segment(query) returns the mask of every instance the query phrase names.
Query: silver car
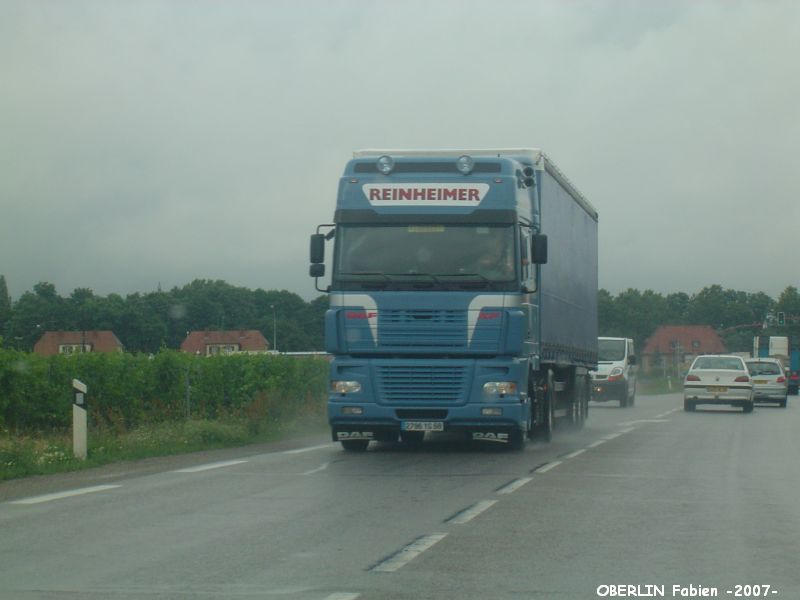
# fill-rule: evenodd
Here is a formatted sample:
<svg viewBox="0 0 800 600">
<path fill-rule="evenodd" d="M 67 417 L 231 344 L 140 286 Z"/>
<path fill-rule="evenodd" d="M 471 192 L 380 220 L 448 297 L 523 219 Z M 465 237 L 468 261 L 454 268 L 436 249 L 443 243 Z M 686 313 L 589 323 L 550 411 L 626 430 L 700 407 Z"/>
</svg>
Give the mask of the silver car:
<svg viewBox="0 0 800 600">
<path fill-rule="evenodd" d="M 758 358 L 746 361 L 753 384 L 754 398 L 755 402 L 774 402 L 785 408 L 787 404 L 788 385 L 786 376 L 781 361 L 773 358 Z"/>
<path fill-rule="evenodd" d="M 729 405 L 742 408 L 745 413 L 753 412 L 754 401 L 752 380 L 743 358 L 733 355 L 702 355 L 695 358 L 684 380 L 684 411 L 694 411 L 698 404 L 706 404 Z"/>
</svg>

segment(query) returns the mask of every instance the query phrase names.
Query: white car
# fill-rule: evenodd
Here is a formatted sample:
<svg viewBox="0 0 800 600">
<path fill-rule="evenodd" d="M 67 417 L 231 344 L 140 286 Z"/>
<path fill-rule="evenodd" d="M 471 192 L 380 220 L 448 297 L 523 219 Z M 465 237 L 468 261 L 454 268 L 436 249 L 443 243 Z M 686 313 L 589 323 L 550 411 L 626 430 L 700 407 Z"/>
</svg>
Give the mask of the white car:
<svg viewBox="0 0 800 600">
<path fill-rule="evenodd" d="M 788 385 L 786 376 L 781 361 L 774 358 L 754 358 L 746 361 L 752 380 L 754 393 L 754 401 L 759 402 L 774 402 L 785 408 L 787 404 Z"/>
<path fill-rule="evenodd" d="M 684 380 L 684 411 L 694 411 L 698 404 L 706 404 L 729 405 L 742 408 L 744 413 L 752 413 L 754 404 L 753 384 L 745 361 L 741 357 L 733 355 L 702 355 L 695 358 Z"/>
</svg>

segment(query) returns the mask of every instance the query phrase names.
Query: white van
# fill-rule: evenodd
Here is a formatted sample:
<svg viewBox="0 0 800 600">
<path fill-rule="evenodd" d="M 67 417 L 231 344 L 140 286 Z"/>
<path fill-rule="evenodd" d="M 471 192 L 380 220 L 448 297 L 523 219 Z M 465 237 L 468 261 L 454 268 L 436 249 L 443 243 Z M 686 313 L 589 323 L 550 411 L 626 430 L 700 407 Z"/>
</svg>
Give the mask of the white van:
<svg viewBox="0 0 800 600">
<path fill-rule="evenodd" d="M 599 337 L 598 342 L 598 369 L 592 373 L 592 400 L 601 402 L 610 401 L 619 401 L 619 406 L 623 408 L 634 405 L 636 389 L 636 377 L 637 367 L 633 339 L 627 338 Z"/>
</svg>

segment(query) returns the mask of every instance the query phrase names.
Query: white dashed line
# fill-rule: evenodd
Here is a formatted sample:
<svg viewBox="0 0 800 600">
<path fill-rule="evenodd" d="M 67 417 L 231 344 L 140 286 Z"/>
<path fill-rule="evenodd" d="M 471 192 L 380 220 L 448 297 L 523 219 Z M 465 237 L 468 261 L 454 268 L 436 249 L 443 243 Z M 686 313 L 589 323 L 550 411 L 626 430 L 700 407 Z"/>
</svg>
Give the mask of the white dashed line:
<svg viewBox="0 0 800 600">
<path fill-rule="evenodd" d="M 563 457 L 563 458 L 568 459 L 570 459 L 580 455 L 581 454 L 586 452 L 586 451 L 585 447 L 584 449 L 579 449 L 568 454 Z"/>
<path fill-rule="evenodd" d="M 463 524 L 472 520 L 495 504 L 498 500 L 484 500 L 486 501 L 481 501 L 459 513 L 446 521 L 447 523 L 458 524 Z"/>
<path fill-rule="evenodd" d="M 316 468 L 302 473 L 302 475 L 310 475 L 323 471 L 329 467 L 330 463 L 325 463 L 320 466 Z"/>
<path fill-rule="evenodd" d="M 517 479 L 502 487 L 495 492 L 498 494 L 505 495 L 510 494 L 530 482 L 532 478 L 526 477 Z"/>
<path fill-rule="evenodd" d="M 370 571 L 381 572 L 393 572 L 398 570 L 447 536 L 447 533 L 436 533 L 419 538 L 390 557 L 373 567 Z"/>
<path fill-rule="evenodd" d="M 175 470 L 176 473 L 194 473 L 231 466 L 248 462 L 247 460 L 231 460 L 229 461 L 222 461 L 183 469 Z"/>
<path fill-rule="evenodd" d="M 587 450 L 589 448 L 594 448 L 603 444 L 608 440 L 604 439 L 600 439 L 587 446 Z"/>
<path fill-rule="evenodd" d="M 635 430 L 635 427 L 629 427 L 627 428 L 622 430 L 621 429 L 619 433 L 624 434 L 629 433 Z"/>
<path fill-rule="evenodd" d="M 544 473 L 549 471 L 562 464 L 562 461 L 554 461 L 537 468 L 533 473 Z"/>
<path fill-rule="evenodd" d="M 121 487 L 121 485 L 100 485 L 83 488 L 61 492 L 42 495 L 9 502 L 10 504 L 27 505 L 37 504 L 60 499 L 113 489 Z"/>
<path fill-rule="evenodd" d="M 622 435 L 622 433 L 613 433 L 603 437 L 603 439 L 607 441 L 612 440 Z"/>
<path fill-rule="evenodd" d="M 322 600 L 355 600 L 362 595 L 359 593 L 335 593 L 327 596 Z"/>
<path fill-rule="evenodd" d="M 332 443 L 320 445 L 284 451 L 280 453 L 283 454 L 288 455 L 299 454 L 309 452 L 332 447 L 336 445 Z"/>
</svg>

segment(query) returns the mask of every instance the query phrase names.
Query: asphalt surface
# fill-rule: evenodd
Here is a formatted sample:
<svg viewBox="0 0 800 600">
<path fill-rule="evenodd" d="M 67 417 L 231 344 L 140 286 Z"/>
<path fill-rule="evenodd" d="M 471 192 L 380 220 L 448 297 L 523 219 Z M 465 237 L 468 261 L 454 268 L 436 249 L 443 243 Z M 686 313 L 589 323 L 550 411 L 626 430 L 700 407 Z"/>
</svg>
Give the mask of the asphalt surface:
<svg viewBox="0 0 800 600">
<path fill-rule="evenodd" d="M 788 409 L 760 405 L 750 416 L 722 407 L 683 413 L 680 395 L 639 396 L 633 409 L 592 403 L 588 425 L 580 432 L 558 429 L 551 444 L 531 444 L 522 452 L 505 452 L 494 446 L 470 445 L 440 435 L 417 447 L 374 443 L 365 454 L 348 453 L 322 435 L 283 445 L 262 446 L 126 464 L 67 475 L 4 483 L 0 488 L 0 598 L 45 598 L 173 599 L 202 598 L 324 600 L 460 598 L 575 599 L 606 597 L 702 597 L 703 590 L 718 597 L 800 598 L 800 510 L 800 399 L 790 396 Z"/>
</svg>

